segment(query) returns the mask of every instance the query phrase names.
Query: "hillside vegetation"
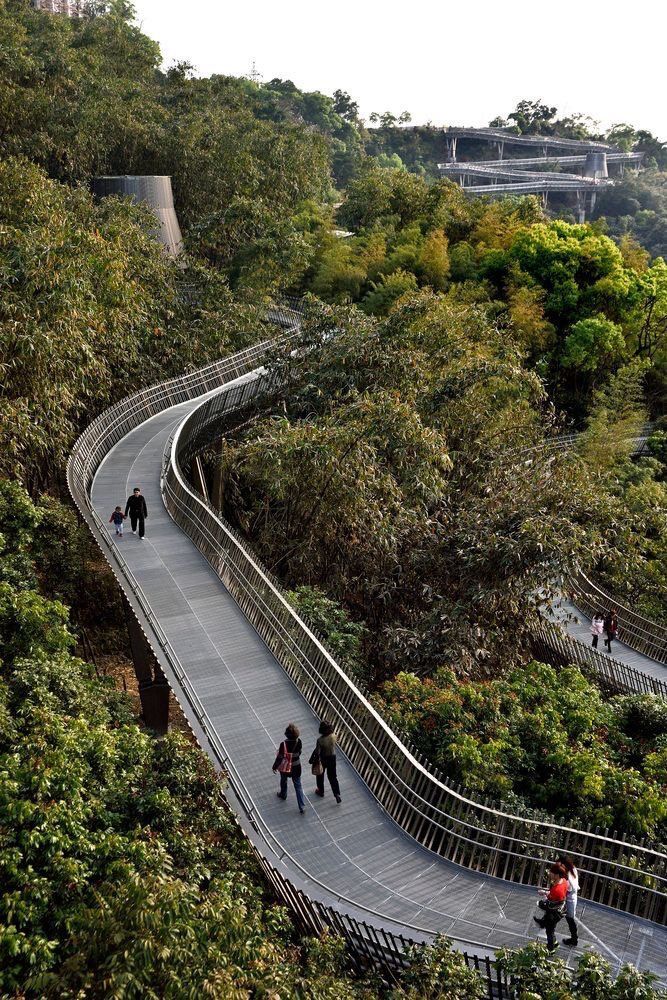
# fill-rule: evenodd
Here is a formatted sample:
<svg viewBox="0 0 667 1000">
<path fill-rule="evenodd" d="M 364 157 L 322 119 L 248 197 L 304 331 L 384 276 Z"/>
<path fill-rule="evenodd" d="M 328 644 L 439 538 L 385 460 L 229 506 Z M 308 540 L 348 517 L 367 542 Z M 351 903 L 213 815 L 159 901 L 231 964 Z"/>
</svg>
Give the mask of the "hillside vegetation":
<svg viewBox="0 0 667 1000">
<path fill-rule="evenodd" d="M 126 0 L 94 1 L 87 17 L 71 20 L 34 11 L 26 0 L 0 0 L 0 853 L 0 992 L 3 997 L 301 997 L 316 1000 L 482 1000 L 487 987 L 444 942 L 418 952 L 398 983 L 383 983 L 350 965 L 340 940 L 308 938 L 272 896 L 224 800 L 224 781 L 190 739 L 175 731 L 161 741 L 145 729 L 124 692 L 80 655 L 86 649 L 127 646 L 114 580 L 103 570 L 65 497 L 64 465 L 76 436 L 102 409 L 139 387 L 182 372 L 267 337 L 266 304 L 282 292 L 310 295 L 303 344 L 321 348 L 292 365 L 289 397 L 278 396 L 220 455 L 208 454 L 208 472 L 223 477 L 226 512 L 291 591 L 291 598 L 355 674 L 374 686 L 377 704 L 439 763 L 481 793 L 506 797 L 516 809 L 552 808 L 562 790 L 561 761 L 572 757 L 571 810 L 586 821 L 623 824 L 636 835 L 663 836 L 666 775 L 664 714 L 656 699 L 608 699 L 578 673 L 557 676 L 531 660 L 527 637 L 536 618 L 536 592 L 578 559 L 656 618 L 662 611 L 667 510 L 664 430 L 651 438 L 651 456 L 635 463 L 628 455 L 627 435 L 663 406 L 666 365 L 667 289 L 660 231 L 663 208 L 651 174 L 620 187 L 605 224 L 581 226 L 547 218 L 532 198 L 493 204 L 466 201 L 455 186 L 428 176 L 433 134 L 400 132 L 415 156 L 391 147 L 391 122 L 367 130 L 350 95 L 300 91 L 290 80 L 255 81 L 219 75 L 199 79 L 186 62 L 164 69 L 157 44 L 139 30 Z M 499 959 L 525 997 L 618 1000 L 657 997 L 649 977 L 624 968 L 616 981 L 598 956 L 584 955 L 573 977 L 539 945 Z M 176 262 L 162 254 L 147 210 L 116 198 L 97 203 L 88 192 L 92 176 L 170 174 L 187 251 Z M 539 451 L 516 472 L 517 452 L 573 425 L 585 429 L 580 451 L 568 456 Z M 525 734 L 535 713 L 554 733 L 555 750 L 536 778 Z M 564 677 L 587 707 L 557 705 L 557 690 Z M 512 702 L 504 727 L 496 714 Z M 602 778 L 590 762 L 604 757 Z"/>
</svg>

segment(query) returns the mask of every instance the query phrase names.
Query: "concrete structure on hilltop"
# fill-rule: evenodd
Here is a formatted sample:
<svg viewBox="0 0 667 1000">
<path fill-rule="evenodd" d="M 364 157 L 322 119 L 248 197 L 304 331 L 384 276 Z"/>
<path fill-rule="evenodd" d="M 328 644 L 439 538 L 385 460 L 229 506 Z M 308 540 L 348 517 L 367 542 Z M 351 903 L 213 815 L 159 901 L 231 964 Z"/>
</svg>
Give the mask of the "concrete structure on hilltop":
<svg viewBox="0 0 667 1000">
<path fill-rule="evenodd" d="M 178 255 L 183 247 L 181 231 L 175 211 L 170 176 L 160 176 L 118 175 L 97 177 L 92 181 L 92 189 L 95 196 L 101 198 L 113 195 L 131 198 L 134 202 L 147 204 L 159 222 L 155 234 L 165 247 L 168 253 L 174 256 Z"/>
</svg>

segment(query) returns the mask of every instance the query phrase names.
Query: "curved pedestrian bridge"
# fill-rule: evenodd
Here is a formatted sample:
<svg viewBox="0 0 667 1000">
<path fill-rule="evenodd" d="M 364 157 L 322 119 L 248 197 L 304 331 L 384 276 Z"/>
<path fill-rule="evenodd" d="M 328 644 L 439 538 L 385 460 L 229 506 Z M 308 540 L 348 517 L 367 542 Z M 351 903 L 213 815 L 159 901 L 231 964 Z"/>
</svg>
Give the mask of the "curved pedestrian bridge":
<svg viewBox="0 0 667 1000">
<path fill-rule="evenodd" d="M 179 427 L 224 395 L 243 394 L 257 376 L 250 369 L 263 355 L 256 347 L 199 382 L 193 376 L 171 382 L 167 399 L 156 389 L 140 393 L 101 417 L 81 438 L 67 472 L 73 495 L 105 553 L 204 750 L 229 776 L 228 798 L 277 889 L 313 929 L 326 923 L 359 940 L 370 935 L 390 950 L 405 939 L 430 942 L 438 932 L 451 937 L 457 946 L 484 957 L 500 946 L 518 947 L 536 939 L 535 888 L 553 851 L 583 845 L 582 884 L 579 948 L 559 948 L 564 959 L 592 947 L 617 967 L 625 961 L 650 970 L 667 984 L 666 856 L 622 847 L 603 837 L 517 820 L 471 802 L 435 778 L 377 718 L 371 727 L 363 720 L 373 715 L 363 696 L 345 679 L 349 696 L 334 699 L 327 671 L 342 674 L 325 652 L 307 681 L 294 665 L 295 656 L 277 658 L 264 619 L 280 623 L 278 609 L 259 596 L 253 575 L 263 573 L 209 509 L 205 517 L 195 515 L 195 500 L 176 473 Z M 337 730 L 359 735 L 342 742 L 349 760 L 338 752 L 342 804 L 337 806 L 327 786 L 324 800 L 314 796 L 305 762 L 316 739 L 318 720 L 312 706 L 321 706 L 326 695 Z M 289 720 L 299 725 L 304 746 L 305 815 L 299 815 L 292 788 L 285 803 L 276 797 L 277 780 L 271 769 L 276 747 Z M 145 494 L 149 513 L 145 540 L 129 533 L 116 544 L 106 523 L 109 513 L 138 484 Z M 213 556 L 213 531 L 226 532 L 241 554 Z M 587 900 L 587 895 L 607 900 L 623 889 L 623 909 Z M 631 888 L 637 865 L 648 873 L 641 881 L 653 889 Z M 184 529 L 173 521 L 163 499 Z"/>
</svg>

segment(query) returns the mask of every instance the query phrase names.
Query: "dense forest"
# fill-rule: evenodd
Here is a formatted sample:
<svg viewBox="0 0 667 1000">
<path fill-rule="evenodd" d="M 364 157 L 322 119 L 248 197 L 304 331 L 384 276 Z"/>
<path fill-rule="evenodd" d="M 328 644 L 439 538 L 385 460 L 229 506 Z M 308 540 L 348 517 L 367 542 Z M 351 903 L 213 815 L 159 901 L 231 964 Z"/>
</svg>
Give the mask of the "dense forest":
<svg viewBox="0 0 667 1000">
<path fill-rule="evenodd" d="M 265 304 L 281 294 L 305 296 L 304 355 L 289 360 L 290 395 L 278 393 L 245 430 L 208 455 L 208 471 L 222 477 L 224 514 L 243 532 L 351 673 L 371 687 L 377 708 L 453 778 L 520 811 L 556 813 L 656 841 L 667 837 L 667 714 L 656 697 L 609 696 L 574 668 L 560 674 L 533 660 L 528 636 L 539 612 L 537 592 L 578 561 L 624 600 L 655 621 L 667 622 L 667 431 L 661 422 L 667 379 L 667 161 L 656 138 L 621 125 L 606 139 L 647 152 L 647 170 L 606 192 L 591 226 L 547 216 L 534 198 L 468 202 L 457 186 L 436 177 L 441 138 L 433 127 L 407 129 L 388 112 L 366 126 L 349 94 L 303 93 L 291 81 L 197 76 L 186 62 L 164 69 L 158 45 L 137 29 L 129 2 L 96 0 L 82 19 L 47 16 L 21 0 L 0 0 L 0 880 L 0 994 L 10 997 L 282 997 L 482 1000 L 486 987 L 445 941 L 417 954 L 401 981 L 389 985 L 352 969 L 339 940 L 302 939 L 269 890 L 224 801 L 224 782 L 179 727 L 159 741 L 146 729 L 107 661 L 128 658 L 119 594 L 65 497 L 64 464 L 76 436 L 105 407 L 138 387 L 187 370 L 269 336 Z M 573 977 L 538 945 L 499 957 L 521 996 L 550 997 L 615 1000 L 658 996 L 647 976 L 626 968 L 616 980 L 596 954 L 582 956 Z M 90 178 L 115 173 L 170 174 L 186 249 L 177 263 L 163 255 L 147 210 L 119 199 L 93 200 Z M 558 119 L 556 110 L 524 102 L 503 123 L 524 132 L 595 135 L 587 119 Z M 649 418 L 656 421 L 646 457 L 634 459 L 627 439 Z M 554 433 L 582 430 L 576 450 L 554 454 L 544 446 Z M 516 475 L 516 452 L 533 445 L 535 457 Z"/>
</svg>

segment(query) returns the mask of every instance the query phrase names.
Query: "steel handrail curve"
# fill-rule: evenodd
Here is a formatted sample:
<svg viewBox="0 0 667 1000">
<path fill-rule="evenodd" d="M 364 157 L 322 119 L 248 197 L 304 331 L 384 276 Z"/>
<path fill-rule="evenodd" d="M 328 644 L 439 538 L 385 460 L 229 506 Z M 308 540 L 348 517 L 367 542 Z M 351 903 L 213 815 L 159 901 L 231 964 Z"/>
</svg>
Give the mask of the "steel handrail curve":
<svg viewBox="0 0 667 1000">
<path fill-rule="evenodd" d="M 566 583 L 567 591 L 576 607 L 591 617 L 596 613 L 605 613 L 611 607 L 615 607 L 619 615 L 619 631 L 618 636 L 621 641 L 661 663 L 667 662 L 667 628 L 645 618 L 621 603 L 596 584 L 581 570 L 568 576 Z"/>
<path fill-rule="evenodd" d="M 103 458 L 118 440 L 149 417 L 174 404 L 203 395 L 218 387 L 229 377 L 234 378 L 255 369 L 259 360 L 264 360 L 274 345 L 270 340 L 198 370 L 140 391 L 108 409 L 93 422 L 78 441 L 68 463 L 68 481 L 74 501 L 99 541 L 106 540 L 105 527 L 92 509 L 89 491 L 94 473 Z M 178 664 L 177 658 L 128 566 L 114 546 L 112 556 L 147 618 L 159 644 L 174 665 Z M 174 671 L 188 696 L 193 695 L 193 708 L 198 704 L 197 717 L 206 718 L 181 664 Z M 648 856 L 653 853 L 644 848 L 620 844 L 596 834 L 572 831 L 575 835 L 593 838 L 598 841 L 607 841 L 612 849 L 619 846 Z M 421 775 L 430 775 L 413 756 L 408 754 L 409 764 Z M 508 840 L 508 833 L 483 829 L 484 835 Z M 475 803 L 458 796 L 445 785 L 439 785 L 447 793 L 475 807 Z M 646 891 L 634 883 L 623 883 L 630 890 Z M 656 872 L 642 872 L 641 876 L 647 878 L 662 877 Z M 452 817 L 453 821 L 465 825 L 465 817 Z M 513 818 L 488 809 L 491 814 L 507 819 Z M 239 789 L 241 799 L 245 797 L 235 777 L 234 783 Z M 284 880 L 284 876 L 276 872 L 276 878 Z M 257 817 L 251 805 L 254 823 Z"/>
<path fill-rule="evenodd" d="M 418 774 L 420 780 L 425 777 L 435 785 L 440 796 L 450 796 L 462 803 L 469 809 L 474 809 L 494 818 L 494 826 L 498 821 L 525 824 L 534 829 L 543 828 L 549 831 L 548 844 L 531 842 L 526 836 L 514 836 L 498 829 L 475 828 L 467 816 L 465 825 L 492 839 L 499 838 L 504 841 L 517 841 L 529 846 L 553 848 L 553 836 L 555 832 L 591 839 L 596 843 L 608 845 L 611 849 L 643 854 L 654 859 L 656 867 L 664 871 L 665 855 L 649 849 L 613 840 L 602 835 L 572 829 L 502 813 L 489 807 L 482 806 L 456 793 L 446 785 L 440 782 L 409 753 L 367 701 L 359 690 L 340 669 L 315 636 L 302 622 L 244 546 L 240 544 L 234 533 L 214 513 L 201 498 L 190 490 L 179 466 L 179 449 L 186 449 L 186 431 L 196 432 L 202 417 L 201 411 L 206 407 L 216 408 L 229 412 L 229 407 L 223 391 L 200 405 L 186 418 L 178 429 L 171 444 L 171 461 L 168 465 L 166 479 L 170 489 L 165 492 L 165 500 L 172 516 L 178 513 L 169 507 L 169 494 L 174 495 L 180 490 L 187 499 L 190 507 L 187 520 L 191 523 L 197 523 L 191 508 L 199 509 L 199 528 L 206 528 L 201 516 L 202 511 L 215 520 L 217 529 L 222 532 L 225 541 L 238 557 L 248 561 L 252 571 L 258 576 L 263 586 L 279 604 L 283 612 L 291 618 L 292 625 L 296 625 L 310 645 L 314 645 L 318 658 L 322 658 L 334 672 L 334 676 L 352 691 L 358 707 L 363 705 L 363 710 L 371 716 L 373 726 L 378 727 L 395 743 L 393 749 L 400 748 L 405 763 Z M 224 553 L 218 537 L 218 551 L 209 551 L 189 526 L 176 516 L 177 523 L 186 531 L 216 568 L 221 576 L 232 573 L 229 564 L 225 564 Z M 641 878 L 655 878 L 659 883 L 664 879 L 658 870 L 637 872 Z M 479 845 L 494 853 L 508 853 L 499 845 Z M 232 580 L 224 577 L 231 594 L 238 598 Z M 421 812 L 419 818 L 434 826 L 434 818 Z M 420 796 L 430 810 L 442 811 L 431 802 Z M 638 889 L 636 882 L 626 882 L 626 886 Z M 523 854 L 518 856 L 523 864 L 529 859 Z M 658 890 L 641 888 L 650 895 Z M 598 877 L 609 879 L 610 875 L 597 873 Z M 280 658 L 280 653 L 270 644 L 272 651 Z M 599 852 L 595 857 L 589 856 L 591 860 L 599 861 Z M 635 869 L 628 866 L 627 871 L 635 873 Z M 268 625 L 267 621 L 261 621 L 262 628 Z M 258 629 L 265 641 L 268 637 Z M 251 618 L 252 623 L 258 627 L 258 622 Z M 424 840 L 423 834 L 416 839 Z M 414 811 L 414 803 L 409 803 Z M 272 639 L 280 638 L 273 634 Z"/>
<path fill-rule="evenodd" d="M 210 390 L 210 376 L 215 374 L 224 385 L 224 374 L 231 374 L 234 379 L 245 370 L 254 370 L 258 355 L 264 359 L 277 342 L 258 345 L 185 376 L 138 391 L 100 414 L 78 439 L 67 463 L 67 480 L 72 499 L 114 571 L 114 561 L 122 574 L 120 582 L 127 585 L 149 624 L 158 646 L 177 677 L 214 754 L 232 775 L 241 802 L 253 827 L 258 828 L 260 818 L 240 778 L 226 756 L 214 745 L 219 739 L 190 682 L 137 580 L 116 546 L 112 546 L 104 524 L 92 507 L 90 492 L 93 472 L 118 440 L 149 417 L 188 398 L 194 398 Z M 242 830 L 275 890 L 285 903 L 293 908 L 304 925 L 317 932 L 326 924 L 344 937 L 366 961 L 370 961 L 390 975 L 405 965 L 405 949 L 416 940 L 388 930 L 384 926 L 366 922 L 304 893 L 315 880 L 308 874 L 308 884 L 301 888 L 277 868 L 258 848 L 241 824 Z M 375 916 L 379 914 L 330 890 L 322 883 L 317 883 L 338 901 L 351 903 L 355 910 Z M 299 871 L 300 866 L 281 846 L 277 861 L 287 856 Z M 463 943 L 486 949 L 485 943 L 458 937 Z M 420 928 L 405 924 L 420 933 Z"/>
<path fill-rule="evenodd" d="M 295 856 L 288 852 L 264 820 L 256 803 L 231 758 L 228 754 L 213 723 L 191 683 L 186 671 L 155 616 L 148 599 L 127 562 L 112 544 L 101 518 L 93 509 L 91 515 L 109 551 L 109 562 L 113 558 L 120 566 L 124 576 L 154 632 L 159 645 L 166 657 L 218 762 L 230 780 L 234 793 L 241 803 L 249 820 L 271 850 L 275 852 L 280 861 L 287 859 L 304 878 L 314 883 L 338 902 L 345 902 L 375 917 L 382 917 L 381 913 L 344 895 L 312 875 Z M 401 925 L 412 931 L 431 936 L 432 930 L 402 920 Z M 458 937 L 463 944 L 487 948 L 484 944 L 473 939 Z"/>
<path fill-rule="evenodd" d="M 339 719 L 357 730 L 356 738 L 369 744 L 363 747 L 365 754 L 377 758 L 381 756 L 367 734 L 342 702 L 334 690 L 328 686 L 326 697 L 339 705 L 333 710 Z M 402 801 L 409 805 L 415 800 L 428 809 L 437 808 L 432 803 L 416 792 L 386 758 L 381 758 L 383 765 L 382 772 L 385 778 L 390 778 L 393 784 L 403 786 L 412 797 L 412 802 L 404 792 L 397 792 Z M 167 494 L 167 509 L 169 510 L 169 499 L 173 501 L 188 520 L 197 524 L 198 528 L 215 543 L 219 540 L 207 527 L 203 520 L 197 521 L 189 507 L 168 482 L 163 486 Z M 257 591 L 252 591 L 252 584 L 236 565 L 233 571 L 242 578 L 241 583 L 248 593 L 252 592 L 255 600 L 263 605 L 264 613 L 274 620 L 274 628 L 284 632 L 284 638 L 288 643 L 292 643 L 292 638 L 275 615 L 271 608 Z M 498 832 L 495 828 L 473 827 L 476 831 L 497 841 L 502 840 L 522 845 L 526 848 L 544 848 L 544 842 L 534 842 L 525 838 Z M 225 534 L 232 534 L 234 541 L 239 542 L 232 529 L 221 520 L 209 504 L 203 505 Z M 440 830 L 476 846 L 478 842 L 455 831 L 430 818 L 432 823 Z M 438 806 L 439 814 L 453 823 L 470 828 L 470 822 L 463 823 L 461 819 L 445 812 Z M 543 863 L 544 857 L 521 853 L 521 859 Z M 636 868 L 615 861 L 615 868 L 636 874 Z M 579 853 L 578 858 L 595 863 L 599 861 L 599 857 Z M 324 693 L 323 685 L 319 682 L 317 673 L 313 673 L 310 679 L 320 691 Z M 512 854 L 513 852 L 496 844 L 494 850 L 502 854 Z M 188 499 L 200 499 L 185 485 Z M 664 883 L 667 889 L 667 878 L 653 874 L 650 876 Z M 466 798 L 452 791 L 452 795 L 465 802 L 470 802 Z M 579 834 L 576 829 L 561 827 L 565 832 Z M 296 647 L 289 651 L 301 656 L 302 651 Z M 499 815 L 497 811 L 487 807 L 488 811 L 495 816 Z M 614 876 L 607 876 L 615 881 L 624 882 Z M 541 825 L 553 827 L 543 821 L 537 821 Z M 179 526 L 183 527 L 182 522 L 178 521 Z M 584 867 L 580 865 L 581 870 L 585 871 Z M 426 814 L 422 808 L 422 815 Z"/>
<path fill-rule="evenodd" d="M 592 617 L 595 612 L 603 613 L 611 607 L 615 607 L 619 613 L 619 639 L 629 646 L 661 663 L 667 662 L 667 628 L 641 615 L 604 590 L 579 568 L 568 575 L 566 583 L 567 591 L 577 608 Z M 644 425 L 640 433 L 631 439 L 634 455 L 641 455 L 645 450 L 647 441 L 654 427 L 651 423 Z M 551 444 L 560 450 L 567 450 L 576 444 L 579 437 L 576 433 L 557 437 Z"/>
</svg>

